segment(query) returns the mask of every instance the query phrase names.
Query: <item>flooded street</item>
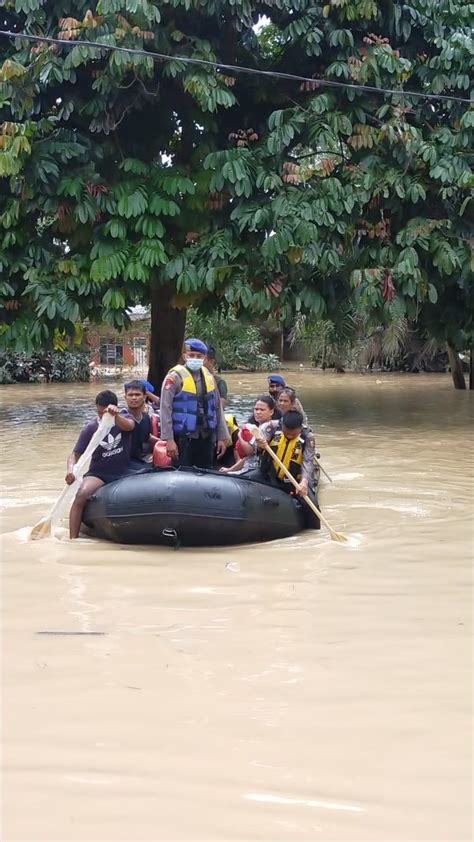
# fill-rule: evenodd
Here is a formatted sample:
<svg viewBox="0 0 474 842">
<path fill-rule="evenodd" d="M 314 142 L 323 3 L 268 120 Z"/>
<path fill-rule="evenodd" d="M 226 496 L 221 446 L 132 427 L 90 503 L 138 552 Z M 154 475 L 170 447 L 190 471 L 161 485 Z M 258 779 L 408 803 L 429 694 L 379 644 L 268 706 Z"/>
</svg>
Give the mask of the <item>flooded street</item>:
<svg viewBox="0 0 474 842">
<path fill-rule="evenodd" d="M 322 463 L 334 481 L 321 480 L 320 503 L 331 527 L 355 538 L 350 546 L 331 541 L 325 529 L 266 544 L 206 550 L 115 545 L 84 538 L 71 544 L 64 535 L 27 543 L 27 529 L 45 513 L 63 488 L 66 460 L 83 422 L 94 415 L 94 394 L 110 384 L 2 386 L 2 635 L 3 785 L 2 838 L 5 842 L 280 842 L 416 842 L 467 842 L 472 839 L 471 818 L 472 663 L 471 656 L 473 437 L 474 393 L 454 391 L 449 375 L 337 375 L 298 369 L 284 376 L 296 388 L 315 431 Z M 265 374 L 226 374 L 236 415 L 245 420 L 254 395 L 265 390 Z"/>
</svg>

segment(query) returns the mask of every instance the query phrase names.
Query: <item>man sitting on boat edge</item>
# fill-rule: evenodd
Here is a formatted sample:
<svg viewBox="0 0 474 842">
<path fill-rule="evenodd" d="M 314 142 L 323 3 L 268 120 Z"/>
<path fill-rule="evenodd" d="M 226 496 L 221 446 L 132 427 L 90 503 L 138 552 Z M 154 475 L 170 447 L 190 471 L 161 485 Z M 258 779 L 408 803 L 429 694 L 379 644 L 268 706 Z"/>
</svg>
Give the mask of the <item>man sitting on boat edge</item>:
<svg viewBox="0 0 474 842">
<path fill-rule="evenodd" d="M 115 424 L 93 452 L 90 463 L 89 471 L 85 474 L 70 510 L 69 522 L 71 539 L 78 538 L 84 509 L 88 499 L 97 489 L 122 477 L 128 468 L 130 455 L 132 432 L 135 426 L 135 419 L 126 411 L 119 411 L 117 395 L 109 389 L 98 393 L 95 399 L 97 417 L 84 425 L 67 463 L 66 484 L 71 485 L 75 482 L 74 466 L 87 447 L 97 429 L 100 420 L 106 411 L 115 417 Z"/>
<path fill-rule="evenodd" d="M 151 454 L 155 445 L 158 440 L 158 436 L 153 434 L 153 420 L 146 407 L 146 403 L 148 391 L 143 380 L 131 380 L 124 384 L 125 399 L 127 406 L 127 412 L 135 419 L 135 427 L 132 433 L 129 469 L 142 470 L 146 468 L 147 463 L 151 461 Z"/>
</svg>

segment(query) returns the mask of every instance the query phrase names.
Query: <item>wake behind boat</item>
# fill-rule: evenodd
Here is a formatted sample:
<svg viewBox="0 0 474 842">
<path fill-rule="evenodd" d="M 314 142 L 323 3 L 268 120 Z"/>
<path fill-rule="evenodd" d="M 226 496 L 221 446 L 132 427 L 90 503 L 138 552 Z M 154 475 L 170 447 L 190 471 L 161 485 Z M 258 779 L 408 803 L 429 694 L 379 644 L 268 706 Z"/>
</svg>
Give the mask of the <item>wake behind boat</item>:
<svg viewBox="0 0 474 842">
<path fill-rule="evenodd" d="M 126 544 L 152 544 L 194 546 L 228 545 L 268 541 L 292 536 L 305 528 L 304 507 L 298 499 L 273 486 L 248 480 L 242 477 L 194 468 L 179 468 L 127 476 L 102 487 L 89 499 L 84 512 L 83 522 L 92 536 Z"/>
</svg>

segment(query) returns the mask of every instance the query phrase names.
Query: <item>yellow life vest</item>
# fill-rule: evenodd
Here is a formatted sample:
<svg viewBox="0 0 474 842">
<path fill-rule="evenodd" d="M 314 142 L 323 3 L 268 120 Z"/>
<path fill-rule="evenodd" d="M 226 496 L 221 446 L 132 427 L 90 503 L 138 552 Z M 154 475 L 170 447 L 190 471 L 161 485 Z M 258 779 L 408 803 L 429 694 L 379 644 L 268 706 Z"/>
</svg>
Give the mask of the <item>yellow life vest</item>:
<svg viewBox="0 0 474 842">
<path fill-rule="evenodd" d="M 302 471 L 303 454 L 306 438 L 303 433 L 295 439 L 287 439 L 281 430 L 277 430 L 269 444 L 270 447 L 298 483 L 301 479 Z M 289 481 L 282 469 L 273 462 L 276 473 L 278 479 L 285 482 Z"/>
<path fill-rule="evenodd" d="M 226 442 L 226 447 L 230 448 L 233 444 L 233 439 L 232 437 L 239 429 L 235 416 L 229 413 L 225 414 L 225 420 L 227 425 L 229 436 Z"/>
<path fill-rule="evenodd" d="M 178 364 L 170 369 L 170 371 L 177 371 L 182 380 L 182 391 L 197 394 L 197 390 L 195 381 L 190 371 L 186 366 Z M 216 388 L 214 379 L 206 367 L 202 366 L 201 373 L 203 373 L 206 392 L 212 391 Z"/>
<path fill-rule="evenodd" d="M 187 367 L 182 365 L 176 365 L 169 371 L 176 371 L 182 379 L 182 388 L 174 397 L 172 409 L 172 415 L 173 429 L 176 434 L 185 433 L 193 433 L 197 429 L 199 409 L 196 383 L 191 373 Z M 202 399 L 204 416 L 208 429 L 213 430 L 217 428 L 217 391 L 214 379 L 209 371 L 204 366 L 201 370 L 204 387 L 204 393 Z"/>
</svg>

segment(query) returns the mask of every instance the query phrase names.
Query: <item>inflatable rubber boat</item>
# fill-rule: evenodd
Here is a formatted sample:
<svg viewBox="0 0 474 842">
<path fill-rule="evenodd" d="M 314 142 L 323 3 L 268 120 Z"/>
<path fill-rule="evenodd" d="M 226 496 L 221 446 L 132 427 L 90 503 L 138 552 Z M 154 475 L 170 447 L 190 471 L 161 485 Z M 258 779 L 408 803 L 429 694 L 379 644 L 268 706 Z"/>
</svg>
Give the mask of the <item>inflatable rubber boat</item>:
<svg viewBox="0 0 474 842">
<path fill-rule="evenodd" d="M 306 528 L 304 506 L 294 497 L 277 488 L 241 477 L 193 468 L 156 470 L 152 472 L 130 475 L 100 488 L 89 500 L 84 511 L 83 522 L 89 533 L 96 537 L 126 544 L 156 544 L 192 546 L 226 545 L 266 541 L 288 537 Z"/>
</svg>

